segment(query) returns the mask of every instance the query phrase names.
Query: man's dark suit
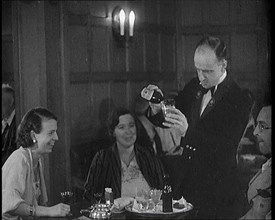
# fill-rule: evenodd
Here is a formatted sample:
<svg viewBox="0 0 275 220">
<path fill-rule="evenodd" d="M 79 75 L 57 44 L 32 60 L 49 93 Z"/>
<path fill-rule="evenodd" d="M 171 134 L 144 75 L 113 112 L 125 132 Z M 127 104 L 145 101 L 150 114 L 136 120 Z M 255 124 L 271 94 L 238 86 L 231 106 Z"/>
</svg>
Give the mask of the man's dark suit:
<svg viewBox="0 0 275 220">
<path fill-rule="evenodd" d="M 183 171 L 181 179 L 181 185 L 180 189 L 175 189 L 175 193 L 183 195 L 187 200 L 194 204 L 194 206 L 200 210 L 198 216 L 200 218 L 233 218 L 238 216 L 236 208 L 237 204 L 238 196 L 240 192 L 236 174 L 236 153 L 237 147 L 245 127 L 248 121 L 250 107 L 247 96 L 246 98 L 239 86 L 234 81 L 228 72 L 227 76 L 223 82 L 219 84 L 217 89 L 201 116 L 200 115 L 200 108 L 203 95 L 198 78 L 195 78 L 189 82 L 176 98 L 176 107 L 186 116 L 189 126 L 185 136 L 181 141 L 181 145 L 184 149 L 183 153 L 184 167 L 180 167 Z"/>
<path fill-rule="evenodd" d="M 2 166 L 13 151 L 17 149 L 15 139 L 16 141 L 16 129 L 15 116 L 14 116 L 12 121 L 10 125 L 7 124 L 7 125 L 2 135 Z"/>
</svg>

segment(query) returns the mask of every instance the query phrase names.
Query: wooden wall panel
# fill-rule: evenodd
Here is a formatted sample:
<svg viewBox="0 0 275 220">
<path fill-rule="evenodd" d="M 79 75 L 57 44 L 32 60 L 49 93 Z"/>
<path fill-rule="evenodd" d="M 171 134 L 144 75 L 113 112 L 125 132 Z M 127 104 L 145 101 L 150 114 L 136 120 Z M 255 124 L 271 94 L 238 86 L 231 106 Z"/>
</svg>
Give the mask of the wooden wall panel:
<svg viewBox="0 0 275 220">
<path fill-rule="evenodd" d="M 110 89 L 110 85 L 111 84 L 106 81 L 102 82 L 99 82 L 93 83 L 92 88 L 92 92 L 90 97 L 91 101 L 91 109 L 90 107 L 91 115 L 92 119 L 93 117 L 94 129 L 91 131 L 90 136 L 94 139 L 98 139 L 96 138 L 102 139 L 104 136 L 104 134 L 100 134 L 99 132 L 105 125 L 110 109 L 112 109 L 114 105 L 114 101 L 113 101 L 111 96 L 110 95 L 111 91 Z"/>
<path fill-rule="evenodd" d="M 88 70 L 88 50 L 87 52 L 88 46 L 88 36 L 87 29 L 86 27 L 78 26 L 70 26 L 70 39 L 71 37 L 70 44 L 70 50 L 71 52 L 70 57 L 71 71 L 74 72 L 87 72 Z"/>
<path fill-rule="evenodd" d="M 114 39 L 112 40 L 111 53 L 111 68 L 114 72 L 118 72 L 122 71 L 122 72 L 126 71 L 126 52 L 125 48 L 118 47 Z"/>
<path fill-rule="evenodd" d="M 221 0 L 215 1 L 217 0 L 211 0 L 213 1 L 209 1 L 209 5 L 210 13 L 209 12 L 210 18 L 209 23 L 212 25 L 225 25 L 229 23 L 229 12 L 230 14 L 229 5 L 230 1 L 226 0 Z"/>
<path fill-rule="evenodd" d="M 169 81 L 164 81 L 161 83 L 161 87 L 163 92 L 165 96 L 168 96 L 172 94 L 176 94 L 178 92 L 177 87 L 177 81 L 175 80 L 171 80 Z"/>
<path fill-rule="evenodd" d="M 2 36 L 5 35 L 12 35 L 12 6 L 11 1 L 1 1 L 2 9 L 1 7 L 2 13 Z"/>
<path fill-rule="evenodd" d="M 159 16 L 160 21 L 160 25 L 169 26 L 170 26 L 174 27 L 176 23 L 174 22 L 176 22 L 175 17 L 176 19 L 175 8 L 175 1 L 163 0 L 162 0 L 160 5 Z"/>
<path fill-rule="evenodd" d="M 158 35 L 148 33 L 146 34 L 145 35 L 146 58 L 145 56 L 146 64 L 146 71 L 159 71 L 160 67 L 159 52 L 158 53 L 159 44 L 159 40 Z"/>
<path fill-rule="evenodd" d="M 2 63 L 2 74 L 1 72 L 2 78 L 2 82 L 8 83 L 13 87 L 14 87 L 14 83 L 13 58 L 13 47 L 14 37 L 12 34 L 12 5 L 10 1 L 3 1 L 1 2 L 2 6 L 2 9 L 1 7 L 2 13 Z"/>
<path fill-rule="evenodd" d="M 107 10 L 106 3 L 105 1 L 89 1 L 89 9 L 90 15 L 97 17 L 99 17 L 104 18 L 108 16 Z"/>
<path fill-rule="evenodd" d="M 232 70 L 235 72 L 243 71 L 247 72 L 256 71 L 257 69 L 257 36 L 252 34 L 247 34 L 243 35 L 239 34 L 237 35 L 233 35 L 231 40 L 232 44 L 231 43 L 232 51 L 231 59 L 232 61 Z"/>
<path fill-rule="evenodd" d="M 89 48 L 92 54 L 91 67 L 91 71 L 94 72 L 106 72 L 110 70 L 109 51 L 110 49 L 108 33 L 108 29 L 104 27 L 93 27 L 92 30 L 92 39 L 91 48 Z"/>
<path fill-rule="evenodd" d="M 161 56 L 161 71 L 168 72 L 174 72 L 175 70 L 175 57 L 176 53 L 175 48 L 175 36 L 171 35 L 167 35 L 163 34 L 162 36 L 161 34 L 161 46 L 160 50 Z"/>
<path fill-rule="evenodd" d="M 135 26 L 141 27 L 142 24 L 146 21 L 145 17 L 144 2 L 139 0 L 134 0 L 136 1 L 129 1 L 128 4 L 128 8 L 130 9 L 134 9 L 135 17 Z"/>
<path fill-rule="evenodd" d="M 13 46 L 12 40 L 9 40 L 3 41 L 3 36 L 2 38 L 2 74 L 4 73 L 13 73 L 13 62 L 12 64 L 13 58 L 13 49 L 12 44 Z M 2 81 L 4 78 L 9 79 L 10 78 L 13 82 L 13 76 L 5 75 L 3 78 L 3 74 L 2 76 Z"/>
<path fill-rule="evenodd" d="M 143 33 L 137 32 L 135 34 L 135 39 L 134 37 L 133 42 L 130 43 L 129 50 L 129 71 L 139 72 L 143 72 L 145 67 L 144 47 L 144 40 Z"/>
<path fill-rule="evenodd" d="M 129 108 L 129 92 L 127 83 L 126 83 L 122 81 L 116 81 L 111 84 L 110 93 L 111 91 L 111 98 L 113 101 L 115 106 L 120 106 L 124 107 Z"/>
<path fill-rule="evenodd" d="M 91 104 L 92 106 L 91 99 L 92 101 L 91 96 L 92 92 L 90 86 L 90 84 L 71 84 L 70 91 L 70 100 L 71 122 L 71 130 L 72 136 L 71 137 L 72 144 L 74 144 L 82 140 L 84 141 L 86 137 L 86 131 L 83 135 L 82 131 L 85 131 L 92 130 L 94 123 L 92 123 L 96 120 L 93 115 L 91 111 Z"/>
<path fill-rule="evenodd" d="M 202 20 L 203 15 L 203 11 L 204 9 L 202 6 L 201 1 L 195 0 L 197 1 L 191 0 L 181 1 L 181 16 L 182 14 L 181 24 L 184 26 L 195 26 L 202 25 L 203 19 Z"/>
<path fill-rule="evenodd" d="M 37 3 L 29 5 L 21 3 L 20 5 L 21 11 L 20 18 L 21 24 L 21 33 L 20 37 L 21 45 L 25 45 L 20 48 L 20 52 L 21 68 L 19 71 L 21 76 L 22 91 L 20 91 L 21 95 L 22 95 L 21 100 L 24 100 L 22 107 L 23 107 L 21 112 L 25 114 L 29 109 L 38 105 L 38 103 L 41 105 L 46 106 L 47 101 L 46 88 L 46 56 L 45 52 L 44 17 L 43 5 Z"/>
<path fill-rule="evenodd" d="M 69 13 L 76 14 L 88 14 L 89 12 L 89 1 L 68 1 L 67 4 L 67 9 Z"/>
<path fill-rule="evenodd" d="M 145 17 L 145 21 L 148 23 L 157 24 L 158 22 L 158 12 L 159 8 L 158 3 L 157 1 L 144 1 Z"/>
<path fill-rule="evenodd" d="M 258 4 L 257 1 L 252 1 L 242 0 L 236 1 L 238 0 L 231 0 L 230 3 L 230 20 L 232 24 L 256 24 L 258 15 L 257 12 L 257 8 Z"/>
</svg>

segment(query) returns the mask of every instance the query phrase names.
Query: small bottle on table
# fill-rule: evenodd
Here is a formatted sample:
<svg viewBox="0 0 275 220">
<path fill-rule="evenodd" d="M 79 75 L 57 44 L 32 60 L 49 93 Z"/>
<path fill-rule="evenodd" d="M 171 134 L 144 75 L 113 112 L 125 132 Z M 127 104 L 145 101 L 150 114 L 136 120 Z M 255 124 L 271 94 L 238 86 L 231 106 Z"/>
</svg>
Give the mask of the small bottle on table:
<svg viewBox="0 0 275 220">
<path fill-rule="evenodd" d="M 163 208 L 163 212 L 173 212 L 172 203 L 172 188 L 169 182 L 169 174 L 165 174 L 164 177 L 164 185 L 162 193 Z"/>
<path fill-rule="evenodd" d="M 105 198 L 106 204 L 110 205 L 114 203 L 113 195 L 112 188 L 105 188 Z"/>
</svg>

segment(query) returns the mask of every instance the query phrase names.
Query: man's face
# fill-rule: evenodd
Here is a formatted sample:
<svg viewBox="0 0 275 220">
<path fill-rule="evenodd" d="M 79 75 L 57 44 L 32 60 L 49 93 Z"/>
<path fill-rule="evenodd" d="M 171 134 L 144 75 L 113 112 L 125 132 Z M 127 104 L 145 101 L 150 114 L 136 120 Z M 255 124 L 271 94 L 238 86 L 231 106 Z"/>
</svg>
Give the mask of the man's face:
<svg viewBox="0 0 275 220">
<path fill-rule="evenodd" d="M 210 47 L 206 45 L 202 45 L 196 49 L 194 56 L 194 64 L 198 74 L 198 77 L 202 86 L 205 88 L 209 88 L 218 84 L 218 81 L 225 71 L 226 66 L 227 64 L 225 60 L 218 61 L 218 60 L 214 52 Z"/>
<path fill-rule="evenodd" d="M 4 93 L 3 91 L 2 96 L 2 119 L 4 118 L 8 118 L 11 113 L 13 110 L 14 109 L 13 104 L 13 98 L 11 94 L 7 93 Z"/>
<path fill-rule="evenodd" d="M 271 154 L 271 135 L 272 131 L 271 124 L 271 106 L 266 106 L 268 107 L 263 107 L 259 113 L 257 119 L 257 125 L 255 128 L 253 133 L 256 137 L 258 141 L 259 145 L 259 148 L 260 152 L 266 155 L 269 154 Z"/>
</svg>

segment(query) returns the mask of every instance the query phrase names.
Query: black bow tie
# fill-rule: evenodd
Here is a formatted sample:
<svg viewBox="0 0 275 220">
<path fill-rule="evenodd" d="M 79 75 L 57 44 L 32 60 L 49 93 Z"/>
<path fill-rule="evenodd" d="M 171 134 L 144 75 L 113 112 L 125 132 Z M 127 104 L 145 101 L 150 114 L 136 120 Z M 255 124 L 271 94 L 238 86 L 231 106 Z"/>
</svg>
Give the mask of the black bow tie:
<svg viewBox="0 0 275 220">
<path fill-rule="evenodd" d="M 205 88 L 201 86 L 201 89 L 200 89 L 203 94 L 205 94 L 210 90 L 211 91 L 211 95 L 213 96 L 215 88 L 215 86 L 209 88 Z"/>
</svg>

